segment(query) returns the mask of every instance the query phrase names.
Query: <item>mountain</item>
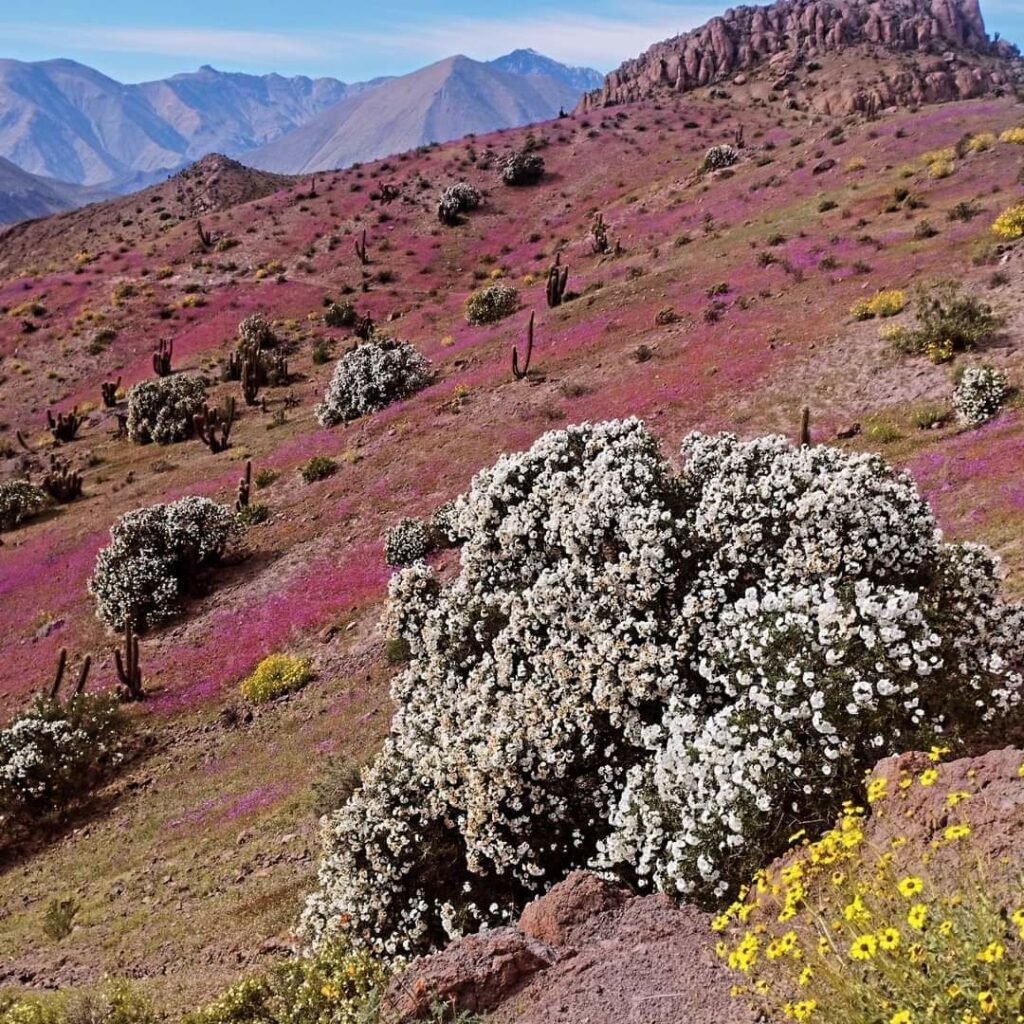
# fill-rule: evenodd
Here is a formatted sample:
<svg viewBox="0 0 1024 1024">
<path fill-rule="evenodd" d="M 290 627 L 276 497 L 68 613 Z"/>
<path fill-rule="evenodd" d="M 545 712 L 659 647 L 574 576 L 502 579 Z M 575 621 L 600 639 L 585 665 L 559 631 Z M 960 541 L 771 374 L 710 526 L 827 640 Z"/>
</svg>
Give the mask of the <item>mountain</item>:
<svg viewBox="0 0 1024 1024">
<path fill-rule="evenodd" d="M 352 87 L 335 80 L 228 74 L 207 67 L 165 80 L 127 86 L 72 60 L 54 60 L 32 63 L 0 59 L 0 154 L 29 172 L 81 184 L 134 188 L 181 167 L 212 150 L 234 154 L 259 146 L 301 124 L 344 97 Z"/>
<path fill-rule="evenodd" d="M 389 81 L 372 90 L 345 100 L 311 120 L 308 124 L 245 156 L 246 161 L 254 166 L 293 174 L 344 166 L 431 143 L 549 119 L 576 105 L 581 91 L 555 77 L 534 70 L 522 76 L 460 55 L 448 58 L 416 72 Z"/>
<path fill-rule="evenodd" d="M 0 158 L 0 225 L 47 216 L 74 208 L 109 197 L 109 193 L 30 174 L 4 158 Z"/>
<path fill-rule="evenodd" d="M 768 7 L 734 7 L 698 28 L 657 44 L 609 74 L 602 87 L 586 95 L 579 108 L 585 110 L 639 100 L 665 91 L 684 92 L 721 82 L 746 86 L 746 72 L 767 66 L 765 99 L 788 94 L 788 100 L 826 113 L 844 113 L 969 98 L 1000 91 L 1022 78 L 1018 50 L 1008 42 L 989 40 L 977 0 L 780 0 Z M 864 67 L 858 77 L 841 74 L 812 81 L 801 91 L 795 72 L 827 54 L 847 52 L 856 47 L 876 60 L 876 68 Z"/>
<path fill-rule="evenodd" d="M 603 74 L 591 68 L 567 66 L 541 54 L 530 48 L 517 50 L 489 62 L 491 66 L 503 71 L 523 76 L 543 75 L 561 82 L 579 92 L 585 92 L 600 88 L 603 83 Z"/>
</svg>

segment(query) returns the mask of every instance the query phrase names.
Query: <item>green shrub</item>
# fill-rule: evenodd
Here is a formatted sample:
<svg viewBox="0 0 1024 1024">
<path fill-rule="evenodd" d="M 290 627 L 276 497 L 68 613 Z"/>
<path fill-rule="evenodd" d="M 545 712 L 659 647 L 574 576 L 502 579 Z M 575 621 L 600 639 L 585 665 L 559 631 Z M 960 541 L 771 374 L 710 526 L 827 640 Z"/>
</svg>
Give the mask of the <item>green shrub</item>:
<svg viewBox="0 0 1024 1024">
<path fill-rule="evenodd" d="M 312 783 L 313 808 L 318 818 L 341 808 L 358 788 L 361 782 L 359 767 L 348 759 L 329 758 L 322 772 Z"/>
<path fill-rule="evenodd" d="M 311 678 L 311 668 L 309 659 L 285 654 L 272 654 L 262 660 L 253 672 L 240 685 L 241 697 L 253 703 L 263 703 L 302 688 Z"/>
<path fill-rule="evenodd" d="M 55 898 L 48 903 L 43 922 L 43 931 L 47 936 L 55 941 L 60 941 L 71 933 L 80 904 L 74 898 L 61 899 Z"/>
<path fill-rule="evenodd" d="M 325 479 L 335 474 L 338 467 L 336 462 L 333 458 L 326 456 L 313 456 L 300 467 L 300 473 L 303 479 L 307 484 Z"/>
<path fill-rule="evenodd" d="M 108 980 L 102 987 L 69 994 L 65 992 L 0 997 L 0 1024 L 157 1024 L 161 1019 L 147 999 L 135 990 L 127 980 Z"/>
<path fill-rule="evenodd" d="M 916 326 L 889 338 L 896 350 L 904 354 L 927 354 L 936 362 L 944 361 L 955 353 L 972 351 L 991 338 L 1004 320 L 990 306 L 974 295 L 964 294 L 959 282 L 947 281 L 938 284 L 929 291 L 919 291 L 915 310 Z"/>
</svg>

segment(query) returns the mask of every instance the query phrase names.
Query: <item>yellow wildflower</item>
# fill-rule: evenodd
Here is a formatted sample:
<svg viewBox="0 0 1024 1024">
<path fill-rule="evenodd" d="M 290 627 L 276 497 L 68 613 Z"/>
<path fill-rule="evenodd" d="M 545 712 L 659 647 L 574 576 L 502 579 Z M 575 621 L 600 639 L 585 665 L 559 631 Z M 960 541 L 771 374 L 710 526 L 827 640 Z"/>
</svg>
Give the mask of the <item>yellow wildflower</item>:
<svg viewBox="0 0 1024 1024">
<path fill-rule="evenodd" d="M 907 920 L 909 925 L 913 928 L 919 930 L 923 929 L 926 919 L 928 909 L 926 905 L 918 903 L 913 905 L 908 912 Z"/>
<path fill-rule="evenodd" d="M 939 762 L 945 754 L 950 753 L 950 748 L 943 746 L 932 746 L 928 755 L 929 759 L 933 762 Z"/>
<path fill-rule="evenodd" d="M 1000 961 L 1003 957 L 1005 950 L 1003 945 L 996 941 L 993 941 L 983 950 L 978 954 L 976 958 L 979 962 L 988 963 L 992 963 Z"/>
<path fill-rule="evenodd" d="M 816 1000 L 801 1000 L 793 1005 L 793 1017 L 798 1021 L 803 1021 L 808 1019 L 813 1013 L 817 1006 Z"/>
<path fill-rule="evenodd" d="M 934 785 L 939 779 L 939 772 L 935 769 L 926 769 L 919 777 L 918 782 L 924 787 L 929 787 Z"/>
<path fill-rule="evenodd" d="M 988 1014 L 993 1012 L 996 1007 L 996 1001 L 993 995 L 989 990 L 979 992 L 978 997 L 979 1006 L 983 1013 Z"/>
<path fill-rule="evenodd" d="M 907 1010 L 900 1010 L 891 1017 L 889 1024 L 912 1024 L 912 1018 L 910 1012 Z"/>
<path fill-rule="evenodd" d="M 919 877 L 913 876 L 907 876 L 898 883 L 898 889 L 901 895 L 906 898 L 910 898 L 922 892 L 924 888 L 923 880 Z"/>
<path fill-rule="evenodd" d="M 876 954 L 878 943 L 874 936 L 870 934 L 865 934 L 854 940 L 850 947 L 849 953 L 852 959 L 860 961 L 870 960 Z"/>
<path fill-rule="evenodd" d="M 969 825 L 965 824 L 948 825 L 944 832 L 945 838 L 949 841 L 955 841 L 966 837 L 971 833 L 971 829 Z"/>
<path fill-rule="evenodd" d="M 889 927 L 878 933 L 879 944 L 882 949 L 888 951 L 896 950 L 899 946 L 901 937 L 899 931 L 895 928 Z"/>
</svg>

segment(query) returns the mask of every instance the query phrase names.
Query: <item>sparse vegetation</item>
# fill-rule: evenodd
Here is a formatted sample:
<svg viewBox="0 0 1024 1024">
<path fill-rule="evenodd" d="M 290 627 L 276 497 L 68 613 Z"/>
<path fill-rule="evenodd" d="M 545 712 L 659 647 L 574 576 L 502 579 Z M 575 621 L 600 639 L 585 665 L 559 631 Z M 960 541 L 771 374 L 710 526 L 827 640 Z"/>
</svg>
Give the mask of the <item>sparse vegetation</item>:
<svg viewBox="0 0 1024 1024">
<path fill-rule="evenodd" d="M 465 304 L 466 318 L 467 322 L 474 325 L 481 325 L 494 323 L 514 313 L 519 307 L 519 294 L 516 288 L 510 285 L 494 284 L 471 294 Z"/>
<path fill-rule="evenodd" d="M 240 692 L 243 699 L 255 704 L 267 702 L 302 688 L 311 679 L 311 665 L 309 659 L 287 654 L 272 654 L 261 661 L 253 671 L 240 685 Z"/>
</svg>

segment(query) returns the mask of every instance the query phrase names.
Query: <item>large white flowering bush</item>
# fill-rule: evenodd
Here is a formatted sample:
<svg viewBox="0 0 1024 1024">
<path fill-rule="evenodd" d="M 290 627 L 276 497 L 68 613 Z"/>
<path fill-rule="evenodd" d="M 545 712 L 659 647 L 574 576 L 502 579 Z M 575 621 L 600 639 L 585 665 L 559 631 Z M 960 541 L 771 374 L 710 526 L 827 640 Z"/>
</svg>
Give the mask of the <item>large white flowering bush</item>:
<svg viewBox="0 0 1024 1024">
<path fill-rule="evenodd" d="M 884 755 L 988 719 L 1020 700 L 1023 611 L 1000 602 L 994 559 L 978 546 L 945 544 L 914 483 L 873 456 L 824 447 L 793 448 L 785 439 L 690 435 L 683 444 L 683 469 L 675 473 L 642 423 L 629 419 L 547 433 L 527 453 L 504 456 L 456 502 L 453 535 L 463 540 L 459 573 L 445 580 L 422 561 L 393 576 L 385 625 L 408 644 L 410 661 L 392 685 L 397 711 L 386 744 L 346 806 L 326 820 L 318 890 L 306 905 L 305 928 L 314 944 L 344 924 L 384 953 L 410 953 L 467 929 L 505 920 L 525 901 L 579 866 L 596 865 L 637 884 L 712 902 L 783 846 L 796 828 L 828 822 L 871 764 Z"/>
<path fill-rule="evenodd" d="M 953 390 L 953 405 L 959 419 L 967 425 L 976 426 L 987 421 L 997 414 L 1009 395 L 1009 385 L 1007 377 L 1003 371 L 988 365 L 967 366 Z"/>
<path fill-rule="evenodd" d="M 438 201 L 437 210 L 438 219 L 443 223 L 450 226 L 459 223 L 460 214 L 477 209 L 482 201 L 482 195 L 476 188 L 464 182 L 457 182 L 445 188 Z"/>
<path fill-rule="evenodd" d="M 206 399 L 206 385 L 201 377 L 185 374 L 175 375 L 144 380 L 133 386 L 127 395 L 127 432 L 132 441 L 141 444 L 152 443 L 167 444 L 187 439 L 193 433 L 193 416 L 201 410 Z"/>
<path fill-rule="evenodd" d="M 207 498 L 190 496 L 168 504 L 159 504 L 129 512 L 121 516 L 110 529 L 111 542 L 100 550 L 88 587 L 96 602 L 98 617 L 109 626 L 120 630 L 129 621 L 140 631 L 179 613 L 182 599 L 193 589 L 199 569 L 218 560 L 240 528 L 232 510 Z"/>
<path fill-rule="evenodd" d="M 379 411 L 394 402 L 408 397 L 425 386 L 431 380 L 430 362 L 410 343 L 375 334 L 350 351 L 338 362 L 324 399 L 314 410 L 322 426 L 333 426 Z"/>
<path fill-rule="evenodd" d="M 121 738 L 125 722 L 119 703 L 112 693 L 101 694 L 83 694 L 64 701 L 46 697 L 38 697 L 28 710 L 0 731 L 0 815 L 17 820 L 27 820 L 63 809 L 95 787 L 106 773 L 120 762 Z"/>
</svg>

